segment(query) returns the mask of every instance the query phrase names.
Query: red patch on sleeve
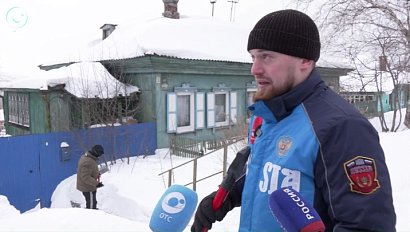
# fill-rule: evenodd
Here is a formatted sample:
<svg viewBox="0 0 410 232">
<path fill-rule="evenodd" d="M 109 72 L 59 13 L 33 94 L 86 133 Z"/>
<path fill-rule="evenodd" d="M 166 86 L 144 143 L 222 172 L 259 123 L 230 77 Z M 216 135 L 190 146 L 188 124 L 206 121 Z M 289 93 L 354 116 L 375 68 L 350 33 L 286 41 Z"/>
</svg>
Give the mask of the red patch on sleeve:
<svg viewBox="0 0 410 232">
<path fill-rule="evenodd" d="M 377 174 L 376 167 L 374 159 L 366 157 L 360 156 L 356 156 L 356 157 L 344 163 L 344 168 L 347 176 L 350 182 L 350 187 L 352 192 L 364 194 L 370 194 L 376 191 L 380 186 L 379 182 L 377 179 Z"/>
</svg>

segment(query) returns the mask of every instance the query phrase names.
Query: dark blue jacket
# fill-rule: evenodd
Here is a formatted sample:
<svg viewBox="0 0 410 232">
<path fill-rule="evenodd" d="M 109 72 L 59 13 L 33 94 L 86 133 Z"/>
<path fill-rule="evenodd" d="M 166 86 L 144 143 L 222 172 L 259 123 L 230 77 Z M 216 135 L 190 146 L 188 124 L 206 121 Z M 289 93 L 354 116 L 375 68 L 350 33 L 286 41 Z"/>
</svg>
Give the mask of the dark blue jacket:
<svg viewBox="0 0 410 232">
<path fill-rule="evenodd" d="M 395 231 L 396 217 L 393 205 L 391 183 L 383 151 L 379 142 L 378 133 L 369 122 L 350 104 L 333 91 L 322 81 L 318 72 L 314 70 L 308 79 L 284 95 L 265 101 L 259 101 L 250 107 L 255 116 L 264 118 L 260 135 L 251 146 L 252 150 L 248 165 L 248 172 L 243 185 L 237 185 L 242 192 L 241 224 L 239 231 L 276 231 L 274 219 L 269 213 L 267 199 L 270 193 L 278 188 L 290 186 L 298 191 L 312 203 L 326 225 L 326 231 L 370 231 L 391 232 Z"/>
</svg>

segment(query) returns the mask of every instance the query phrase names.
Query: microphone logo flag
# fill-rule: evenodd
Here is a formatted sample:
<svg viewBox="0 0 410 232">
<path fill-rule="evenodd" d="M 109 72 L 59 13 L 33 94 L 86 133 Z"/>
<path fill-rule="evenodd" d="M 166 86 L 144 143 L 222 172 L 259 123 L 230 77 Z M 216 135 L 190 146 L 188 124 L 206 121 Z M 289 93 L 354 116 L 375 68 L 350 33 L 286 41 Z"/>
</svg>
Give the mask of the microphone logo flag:
<svg viewBox="0 0 410 232">
<path fill-rule="evenodd" d="M 162 209 L 166 212 L 170 214 L 175 214 L 180 212 L 184 209 L 185 205 L 185 197 L 179 192 L 172 192 L 165 196 L 162 202 Z"/>
<path fill-rule="evenodd" d="M 198 197 L 196 193 L 190 189 L 184 186 L 180 185 L 172 185 L 167 189 L 158 202 L 151 216 L 149 227 L 150 227 L 152 231 L 157 232 L 173 231 L 174 232 L 182 232 L 189 222 L 196 208 L 198 200 Z"/>
</svg>

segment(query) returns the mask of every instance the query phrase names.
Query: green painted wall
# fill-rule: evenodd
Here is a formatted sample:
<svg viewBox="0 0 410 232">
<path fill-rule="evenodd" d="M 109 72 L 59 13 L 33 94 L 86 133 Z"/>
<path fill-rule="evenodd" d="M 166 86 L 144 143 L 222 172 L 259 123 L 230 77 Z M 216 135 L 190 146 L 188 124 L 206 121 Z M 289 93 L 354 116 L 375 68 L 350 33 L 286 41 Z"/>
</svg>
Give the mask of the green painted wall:
<svg viewBox="0 0 410 232">
<path fill-rule="evenodd" d="M 30 127 L 26 127 L 11 123 L 6 124 L 8 134 L 17 135 L 39 133 L 47 133 L 53 131 L 66 131 L 72 129 L 73 123 L 71 108 L 71 95 L 61 90 L 53 91 L 46 91 L 23 89 L 25 90 L 9 90 L 5 91 L 5 96 L 4 101 L 7 106 L 5 109 L 5 114 L 7 117 L 4 121 L 8 121 L 8 95 L 9 91 L 14 92 L 29 94 Z M 73 126 L 81 125 L 81 122 Z M 77 121 L 81 120 L 81 118 L 77 118 Z M 76 114 L 80 114 L 79 110 Z"/>
<path fill-rule="evenodd" d="M 71 120 L 72 115 L 70 111 L 70 105 L 69 96 L 60 92 L 51 92 L 49 95 L 49 99 L 48 99 L 50 107 L 49 116 L 50 114 L 50 123 L 49 121 L 51 131 L 67 131 L 71 129 L 71 124 L 72 118 Z"/>
<path fill-rule="evenodd" d="M 383 109 L 383 112 L 386 112 L 391 110 L 391 107 L 389 103 L 389 94 L 388 94 L 384 92 L 382 92 L 381 95 L 381 101 Z M 377 108 L 377 112 L 382 112 L 382 109 L 380 105 L 379 98 L 376 99 L 378 99 Z"/>
<path fill-rule="evenodd" d="M 143 106 L 137 114 L 136 119 L 140 122 L 152 122 L 156 120 L 155 114 L 156 110 L 156 102 L 155 104 L 156 99 L 155 78 L 155 74 L 151 73 L 145 73 L 143 74 L 127 74 L 127 78 L 131 78 L 131 84 L 139 87 L 141 93 L 140 96 L 140 101 Z"/>
<path fill-rule="evenodd" d="M 47 118 L 48 110 L 44 101 L 43 95 L 42 95 L 39 90 L 38 92 L 32 92 L 30 95 L 30 127 L 31 133 L 43 133 L 50 132 L 49 127 L 50 129 L 50 122 Z"/>
<path fill-rule="evenodd" d="M 198 92 L 210 92 L 213 88 L 223 83 L 233 91 L 237 91 L 237 101 L 238 99 L 237 116 L 243 119 L 240 124 L 245 123 L 246 107 L 246 84 L 251 82 L 255 79 L 250 75 L 250 70 L 251 64 L 247 63 L 178 59 L 174 58 L 157 56 L 147 56 L 138 58 L 103 62 L 105 66 L 112 70 L 121 70 L 121 73 L 131 80 L 131 83 L 139 87 L 141 92 L 141 97 L 142 109 L 138 116 L 138 121 L 145 122 L 157 121 L 157 139 L 159 148 L 169 147 L 169 137 L 175 134 L 168 134 L 166 128 L 166 96 L 167 92 L 173 92 L 175 87 L 181 87 L 183 83 L 189 83 L 192 87 L 196 87 Z M 181 134 L 181 136 L 195 138 L 200 140 L 205 139 L 210 139 L 216 137 L 223 137 L 227 130 L 235 130 L 232 128 L 225 128 L 221 129 L 204 129 L 193 132 Z"/>
<path fill-rule="evenodd" d="M 48 129 L 48 123 L 45 119 L 46 112 L 45 107 L 41 93 L 37 90 L 29 90 L 15 89 L 11 92 L 20 93 L 24 93 L 29 95 L 29 110 L 30 124 L 28 128 L 24 126 L 8 122 L 9 107 L 8 96 L 9 92 L 5 90 L 5 96 L 4 101 L 5 105 L 4 109 L 5 119 L 5 123 L 6 129 L 8 134 L 16 135 L 20 135 L 36 133 L 43 133 L 48 132 L 47 127 Z"/>
</svg>

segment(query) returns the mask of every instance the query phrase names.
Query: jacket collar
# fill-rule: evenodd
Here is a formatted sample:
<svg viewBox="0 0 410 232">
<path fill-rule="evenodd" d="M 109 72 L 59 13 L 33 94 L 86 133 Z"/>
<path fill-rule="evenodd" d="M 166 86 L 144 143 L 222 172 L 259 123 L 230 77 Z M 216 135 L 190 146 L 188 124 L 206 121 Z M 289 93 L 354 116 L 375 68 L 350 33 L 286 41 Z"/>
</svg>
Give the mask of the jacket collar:
<svg viewBox="0 0 410 232">
<path fill-rule="evenodd" d="M 96 160 L 99 158 L 95 156 L 90 152 L 88 150 L 85 154 L 86 157 L 89 157 L 95 160 Z"/>
<path fill-rule="evenodd" d="M 267 120 L 279 121 L 290 115 L 294 108 L 301 104 L 306 98 L 312 94 L 314 90 L 317 85 L 323 82 L 318 71 L 314 69 L 306 80 L 304 81 L 288 92 L 280 96 L 275 97 L 268 100 L 258 101 L 253 105 L 248 108 L 253 111 L 255 115 L 260 116 Z M 258 110 L 259 106 L 257 105 L 263 105 L 268 108 L 269 114 L 267 114 L 266 110 Z M 271 118 L 273 115 L 273 119 Z"/>
</svg>

